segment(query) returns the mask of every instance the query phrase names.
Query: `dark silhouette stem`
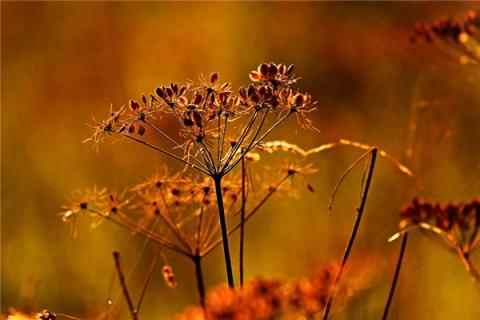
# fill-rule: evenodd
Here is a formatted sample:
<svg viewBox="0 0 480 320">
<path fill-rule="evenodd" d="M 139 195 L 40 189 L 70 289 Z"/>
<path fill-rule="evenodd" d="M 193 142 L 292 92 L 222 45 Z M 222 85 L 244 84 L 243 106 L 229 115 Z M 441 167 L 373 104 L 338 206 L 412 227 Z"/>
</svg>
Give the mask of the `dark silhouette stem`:
<svg viewBox="0 0 480 320">
<path fill-rule="evenodd" d="M 242 188 L 241 193 L 242 197 L 241 201 L 241 211 L 240 234 L 240 238 L 239 261 L 239 271 L 240 275 L 239 279 L 241 288 L 243 286 L 244 278 L 244 243 L 245 225 L 246 211 L 245 213 L 246 199 L 245 181 L 246 179 L 246 169 L 245 158 L 242 158 Z"/>
<path fill-rule="evenodd" d="M 198 255 L 192 257 L 192 260 L 195 266 L 195 271 L 197 283 L 197 287 L 199 295 L 200 303 L 203 309 L 204 307 L 205 309 L 205 289 L 203 275 L 201 265 L 201 259 L 202 257 Z"/>
<path fill-rule="evenodd" d="M 368 169 L 367 176 L 362 194 L 360 205 L 357 211 L 357 215 L 353 229 L 347 246 L 341 263 L 339 271 L 335 279 L 328 299 L 325 307 L 323 316 L 323 320 L 327 320 L 334 300 L 338 285 L 341 279 L 342 274 L 348 260 L 356 235 L 358 231 L 366 203 L 367 198 L 372 179 L 376 158 L 377 153 L 377 149 L 373 148 L 371 151 L 370 161 Z"/>
<path fill-rule="evenodd" d="M 402 264 L 403 258 L 404 257 L 407 245 L 408 237 L 408 233 L 404 233 L 403 237 L 397 261 L 396 267 L 391 286 L 386 304 L 382 318 L 382 320 L 386 320 L 388 315 L 389 309 L 391 305 L 395 291 Z"/>
<path fill-rule="evenodd" d="M 223 246 L 224 251 L 225 265 L 227 277 L 228 284 L 230 288 L 234 288 L 234 283 L 232 267 L 229 245 L 228 236 L 228 229 L 227 229 L 225 213 L 223 199 L 221 182 L 222 176 L 214 176 L 213 178 L 215 185 L 217 201 L 218 209 L 219 219 L 221 230 Z"/>
</svg>

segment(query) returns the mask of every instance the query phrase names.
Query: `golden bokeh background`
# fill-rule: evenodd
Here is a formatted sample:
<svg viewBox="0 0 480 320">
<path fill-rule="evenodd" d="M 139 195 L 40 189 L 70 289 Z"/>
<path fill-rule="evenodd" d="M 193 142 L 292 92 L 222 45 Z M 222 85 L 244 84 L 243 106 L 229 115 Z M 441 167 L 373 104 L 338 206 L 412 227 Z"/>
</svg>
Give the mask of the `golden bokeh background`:
<svg viewBox="0 0 480 320">
<path fill-rule="evenodd" d="M 320 108 L 312 117 L 321 133 L 303 131 L 292 121 L 275 131 L 270 139 L 284 139 L 308 148 L 343 137 L 382 147 L 412 168 L 422 183 L 422 189 L 384 160 L 379 161 L 359 236 L 354 248 L 354 255 L 372 254 L 382 257 L 387 267 L 371 264 L 380 277 L 335 319 L 379 319 L 387 294 L 399 244 L 386 241 L 396 230 L 399 208 L 415 195 L 443 201 L 464 201 L 480 195 L 480 69 L 476 66 L 462 66 L 453 52 L 422 44 L 411 45 L 408 39 L 415 21 L 446 15 L 459 16 L 479 3 L 396 3 L 182 2 L 1 2 L 2 87 L 2 135 L 1 312 L 11 307 L 32 312 L 45 308 L 86 318 L 103 310 L 112 269 L 111 250 L 119 249 L 127 266 L 131 266 L 143 241 L 108 223 L 92 231 L 84 224 L 75 240 L 57 215 L 71 190 L 96 184 L 118 190 L 147 176 L 168 159 L 127 141 L 101 146 L 99 154 L 82 141 L 92 133 L 86 125 L 92 115 L 102 117 L 110 104 L 120 105 L 162 84 L 195 78 L 199 73 L 217 71 L 235 87 L 248 82 L 248 72 L 262 62 L 295 63 L 301 88 L 310 92 Z M 341 147 L 311 158 L 320 171 L 310 180 L 317 192 L 287 201 L 276 197 L 247 227 L 246 263 L 247 279 L 259 274 L 292 279 L 310 273 L 320 263 L 340 260 L 353 222 L 362 170 L 352 175 L 339 193 L 333 216 L 326 215 L 330 192 L 345 168 L 362 152 Z M 390 319 L 480 319 L 480 297 L 459 260 L 419 233 L 411 236 Z M 174 291 L 164 286 L 159 269 L 145 299 L 142 319 L 165 319 L 196 302 L 195 281 L 192 274 L 193 266 L 181 257 L 169 254 L 179 285 Z M 207 285 L 211 287 L 224 281 L 221 251 L 207 258 L 205 268 Z M 130 281 L 133 292 L 138 292 L 155 248 L 148 248 Z M 412 111 L 417 113 L 418 126 L 411 159 L 405 157 Z M 237 247 L 232 251 L 236 262 Z M 473 259 L 480 266 L 478 254 Z"/>
</svg>

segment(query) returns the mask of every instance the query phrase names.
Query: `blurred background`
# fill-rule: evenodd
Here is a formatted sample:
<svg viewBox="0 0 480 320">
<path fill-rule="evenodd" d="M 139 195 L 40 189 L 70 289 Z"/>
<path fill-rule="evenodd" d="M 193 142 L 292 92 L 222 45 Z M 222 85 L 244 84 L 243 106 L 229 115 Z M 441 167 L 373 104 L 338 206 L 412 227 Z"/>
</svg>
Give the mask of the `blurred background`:
<svg viewBox="0 0 480 320">
<path fill-rule="evenodd" d="M 111 102 L 115 107 L 171 81 L 181 82 L 215 70 L 235 87 L 248 82 L 248 72 L 262 62 L 295 63 L 301 89 L 310 92 L 320 109 L 311 116 L 321 133 L 303 131 L 292 121 L 275 131 L 270 139 L 284 139 L 308 149 L 341 137 L 379 146 L 410 166 L 421 182 L 421 187 L 380 158 L 353 256 L 378 255 L 385 262 L 371 265 L 380 275 L 367 291 L 335 318 L 342 319 L 378 319 L 382 313 L 400 242 L 386 242 L 397 229 L 399 209 L 415 195 L 442 201 L 464 201 L 480 195 L 480 89 L 480 67 L 460 65 L 456 56 L 423 43 L 412 45 L 408 40 L 416 20 L 429 20 L 445 15 L 459 16 L 479 3 L 214 3 L 159 3 L 1 2 L 2 82 L 1 298 L 1 312 L 11 307 L 34 312 L 44 308 L 87 318 L 104 310 L 112 267 L 111 251 L 119 248 L 127 268 L 131 266 L 143 241 L 112 225 L 105 224 L 94 230 L 81 227 L 75 240 L 57 215 L 71 190 L 96 185 L 119 189 L 145 178 L 168 159 L 127 141 L 103 145 L 98 153 L 81 141 L 91 135 L 91 129 L 85 125 L 92 117 L 103 118 Z M 362 152 L 343 147 L 310 158 L 320 171 L 309 180 L 317 190 L 290 201 L 270 201 L 247 227 L 246 277 L 262 275 L 293 279 L 310 274 L 321 263 L 340 260 L 352 226 L 358 199 L 361 169 L 350 177 L 340 192 L 332 216 L 327 216 L 329 194 L 343 171 Z M 419 233 L 411 236 L 390 319 L 480 319 L 479 295 L 459 260 Z M 178 287 L 172 290 L 164 285 L 159 267 L 147 292 L 142 313 L 144 319 L 165 319 L 197 301 L 192 265 L 182 257 L 167 254 L 177 276 Z M 206 281 L 209 288 L 225 280 L 220 249 L 205 260 Z M 131 291 L 138 292 L 155 249 L 150 246 L 130 279 Z M 417 120 L 416 136 L 409 136 L 409 126 L 413 113 Z M 410 146 L 414 156 L 404 156 Z M 234 245 L 234 262 L 239 253 Z M 472 258 L 480 266 L 478 254 Z"/>
</svg>

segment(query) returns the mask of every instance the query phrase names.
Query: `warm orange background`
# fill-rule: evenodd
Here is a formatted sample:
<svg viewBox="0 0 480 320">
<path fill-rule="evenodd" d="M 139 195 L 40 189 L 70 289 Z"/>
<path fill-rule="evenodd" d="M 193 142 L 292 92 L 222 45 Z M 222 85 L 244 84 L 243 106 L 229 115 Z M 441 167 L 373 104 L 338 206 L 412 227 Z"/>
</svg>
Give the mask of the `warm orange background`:
<svg viewBox="0 0 480 320">
<path fill-rule="evenodd" d="M 320 134 L 295 129 L 294 121 L 276 131 L 272 138 L 285 139 L 308 148 L 341 137 L 378 145 L 411 166 L 423 182 L 424 190 L 419 190 L 389 164 L 381 160 L 376 170 L 365 217 L 354 252 L 374 251 L 386 258 L 388 269 L 372 287 L 338 318 L 361 319 L 379 319 L 387 293 L 398 243 L 389 244 L 386 240 L 396 229 L 399 208 L 415 194 L 445 201 L 462 201 L 480 195 L 480 110 L 480 68 L 461 66 L 450 53 L 423 45 L 410 46 L 408 40 L 414 21 L 448 14 L 458 16 L 476 4 L 402 3 L 172 3 L 146 3 L 2 2 L 2 197 L 2 312 L 11 307 L 26 310 L 50 309 L 87 318 L 104 306 L 108 282 L 112 272 L 111 250 L 120 249 L 127 264 L 131 264 L 142 242 L 114 226 L 104 225 L 92 232 L 84 225 L 75 241 L 56 215 L 70 190 L 95 184 L 118 189 L 147 175 L 167 159 L 141 147 L 126 142 L 103 146 L 98 154 L 81 141 L 91 134 L 85 123 L 94 115 L 102 117 L 110 104 L 119 105 L 161 84 L 193 78 L 201 72 L 217 71 L 236 86 L 247 82 L 248 71 L 265 61 L 295 63 L 302 89 L 308 90 L 319 103 L 319 111 L 313 116 Z M 294 278 L 309 273 L 318 263 L 340 259 L 352 224 L 357 200 L 360 172 L 352 176 L 339 194 L 334 214 L 328 217 L 326 211 L 329 194 L 343 169 L 361 153 L 343 148 L 327 152 L 312 159 L 320 170 L 312 181 L 317 191 L 287 203 L 278 200 L 271 202 L 247 228 L 246 266 L 247 276 L 266 275 Z M 411 239 L 390 319 L 480 319 L 479 296 L 460 262 L 423 236 L 416 234 Z M 158 272 L 145 300 L 144 319 L 163 319 L 196 301 L 191 264 L 170 254 L 180 284 L 174 291 L 165 287 Z M 430 107 L 421 111 L 414 160 L 404 158 L 412 106 L 421 100 L 428 102 Z M 221 252 L 217 252 L 206 260 L 207 285 L 211 286 L 224 280 Z M 138 289 L 153 251 L 150 247 L 132 279 L 132 290 Z"/>
</svg>

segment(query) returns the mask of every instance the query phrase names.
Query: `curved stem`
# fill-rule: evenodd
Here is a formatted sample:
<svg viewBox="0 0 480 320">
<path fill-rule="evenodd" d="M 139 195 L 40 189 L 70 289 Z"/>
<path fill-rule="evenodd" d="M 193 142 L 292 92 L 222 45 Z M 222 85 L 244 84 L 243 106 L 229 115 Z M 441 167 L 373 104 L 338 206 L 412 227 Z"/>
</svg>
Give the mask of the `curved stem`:
<svg viewBox="0 0 480 320">
<path fill-rule="evenodd" d="M 217 201 L 218 209 L 219 219 L 221 230 L 224 253 L 226 271 L 227 275 L 227 279 L 229 287 L 234 288 L 234 283 L 232 267 L 229 245 L 228 236 L 224 206 L 223 199 L 221 182 L 222 176 L 214 176 L 213 178 L 215 185 Z"/>
<path fill-rule="evenodd" d="M 382 320 L 386 320 L 388 315 L 389 310 L 395 291 L 402 264 L 403 258 L 404 257 L 407 245 L 408 237 L 408 232 L 403 235 L 402 243 L 400 249 L 395 271 L 392 282 L 387 300 L 382 318 Z"/>
<path fill-rule="evenodd" d="M 363 190 L 360 205 L 357 211 L 357 215 L 353 229 L 342 260 L 339 271 L 334 281 L 327 303 L 325 307 L 323 316 L 323 320 L 327 320 L 329 315 L 330 310 L 337 290 L 338 285 L 341 279 L 342 274 L 348 260 L 356 235 L 358 231 L 366 203 L 367 198 L 372 179 L 376 158 L 377 153 L 377 149 L 373 148 L 371 151 L 370 163 L 368 168 L 367 177 L 365 183 L 365 187 Z"/>
</svg>

